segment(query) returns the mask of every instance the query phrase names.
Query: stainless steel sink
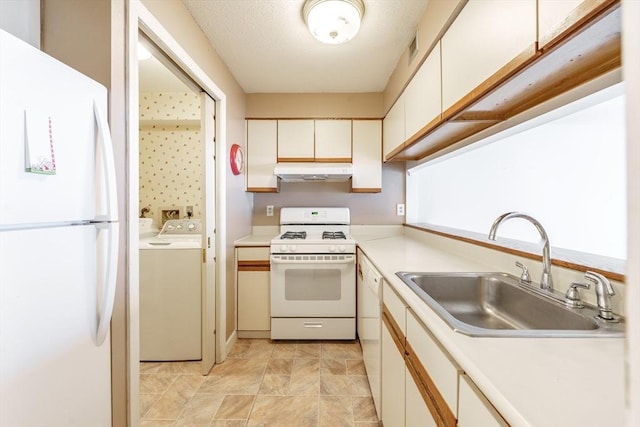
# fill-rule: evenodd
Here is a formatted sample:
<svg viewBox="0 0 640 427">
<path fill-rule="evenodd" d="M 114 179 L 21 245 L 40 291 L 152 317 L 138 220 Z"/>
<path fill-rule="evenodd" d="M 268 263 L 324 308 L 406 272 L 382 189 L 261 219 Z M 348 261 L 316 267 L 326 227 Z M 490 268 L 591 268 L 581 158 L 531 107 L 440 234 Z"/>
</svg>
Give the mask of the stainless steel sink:
<svg viewBox="0 0 640 427">
<path fill-rule="evenodd" d="M 437 273 L 397 272 L 398 276 L 455 331 L 470 336 L 549 337 L 609 337 L 624 336 L 624 327 L 622 323 L 609 323 L 597 316 L 598 312 L 594 307 L 587 306 L 579 309 L 569 308 L 557 302 L 538 295 L 520 285 L 518 278 L 504 273 Z"/>
</svg>

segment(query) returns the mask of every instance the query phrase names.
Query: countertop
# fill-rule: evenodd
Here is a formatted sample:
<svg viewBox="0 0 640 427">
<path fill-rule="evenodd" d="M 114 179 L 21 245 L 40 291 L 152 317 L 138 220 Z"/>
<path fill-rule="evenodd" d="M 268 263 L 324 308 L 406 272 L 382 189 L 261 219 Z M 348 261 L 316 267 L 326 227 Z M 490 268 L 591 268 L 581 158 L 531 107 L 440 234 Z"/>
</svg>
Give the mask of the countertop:
<svg viewBox="0 0 640 427">
<path fill-rule="evenodd" d="M 624 426 L 624 338 L 497 338 L 469 337 L 456 333 L 394 274 L 398 271 L 501 271 L 495 267 L 500 264 L 513 265 L 511 256 L 490 250 L 479 252 L 474 248 L 474 257 L 469 257 L 466 243 L 451 241 L 438 236 L 416 237 L 416 233 L 358 242 L 359 246 L 379 271 L 471 378 L 506 420 L 513 426 L 554 427 Z"/>
</svg>

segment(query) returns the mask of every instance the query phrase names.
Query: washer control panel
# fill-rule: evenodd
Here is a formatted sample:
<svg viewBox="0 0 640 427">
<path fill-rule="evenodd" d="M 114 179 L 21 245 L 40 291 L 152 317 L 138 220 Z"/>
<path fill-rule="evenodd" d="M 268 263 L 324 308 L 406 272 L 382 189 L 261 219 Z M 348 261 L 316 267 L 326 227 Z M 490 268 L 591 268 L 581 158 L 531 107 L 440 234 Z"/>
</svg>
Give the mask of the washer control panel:
<svg viewBox="0 0 640 427">
<path fill-rule="evenodd" d="M 162 235 L 180 235 L 201 234 L 202 230 L 202 224 L 200 219 L 178 219 L 176 220 L 167 220 L 159 234 Z"/>
</svg>

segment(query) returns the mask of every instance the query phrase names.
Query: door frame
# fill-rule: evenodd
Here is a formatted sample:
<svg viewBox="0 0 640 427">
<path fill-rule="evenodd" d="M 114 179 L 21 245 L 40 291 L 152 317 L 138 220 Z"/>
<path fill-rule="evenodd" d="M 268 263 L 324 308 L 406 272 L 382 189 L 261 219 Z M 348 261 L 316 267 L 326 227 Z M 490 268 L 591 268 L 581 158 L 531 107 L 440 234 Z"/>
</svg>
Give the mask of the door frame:
<svg viewBox="0 0 640 427">
<path fill-rule="evenodd" d="M 139 89 L 138 80 L 139 76 L 137 55 L 138 45 L 138 35 L 141 31 L 154 43 L 188 76 L 202 88 L 215 102 L 215 158 L 223 159 L 227 149 L 226 132 L 226 112 L 227 106 L 226 95 L 139 0 L 129 0 L 126 12 L 126 66 L 127 72 L 126 91 L 127 137 L 128 145 L 127 172 L 129 176 L 128 201 L 130 208 L 128 214 L 128 246 L 129 268 L 127 272 L 127 317 L 128 351 L 127 372 L 129 392 L 128 422 L 129 426 L 138 426 L 140 421 L 139 395 L 140 391 L 139 349 L 139 298 L 138 215 L 137 208 L 139 201 L 138 179 L 132 179 L 139 176 L 139 127 L 130 125 L 138 123 L 139 117 L 138 95 Z M 215 356 L 216 362 L 224 361 L 227 352 L 225 335 L 226 327 L 226 252 L 226 176 L 224 167 L 215 167 L 215 249 L 216 263 L 215 276 L 216 288 L 215 315 L 216 319 Z"/>
</svg>

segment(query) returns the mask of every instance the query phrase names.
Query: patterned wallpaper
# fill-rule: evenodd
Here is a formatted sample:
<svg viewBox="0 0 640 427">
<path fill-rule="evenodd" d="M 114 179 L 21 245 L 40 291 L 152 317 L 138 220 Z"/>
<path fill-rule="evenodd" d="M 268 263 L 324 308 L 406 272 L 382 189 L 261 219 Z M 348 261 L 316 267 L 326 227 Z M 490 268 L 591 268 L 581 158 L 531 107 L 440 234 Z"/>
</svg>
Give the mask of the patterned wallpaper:
<svg viewBox="0 0 640 427">
<path fill-rule="evenodd" d="M 203 214 L 204 193 L 202 151 L 200 129 L 200 96 L 194 93 L 141 93 L 140 98 L 139 182 L 140 188 L 139 213 L 144 207 L 149 208 L 149 212 L 144 215 L 148 218 L 153 218 L 155 227 L 161 227 L 161 208 L 178 207 L 185 216 L 187 206 L 193 206 L 193 218 L 202 218 Z"/>
</svg>

